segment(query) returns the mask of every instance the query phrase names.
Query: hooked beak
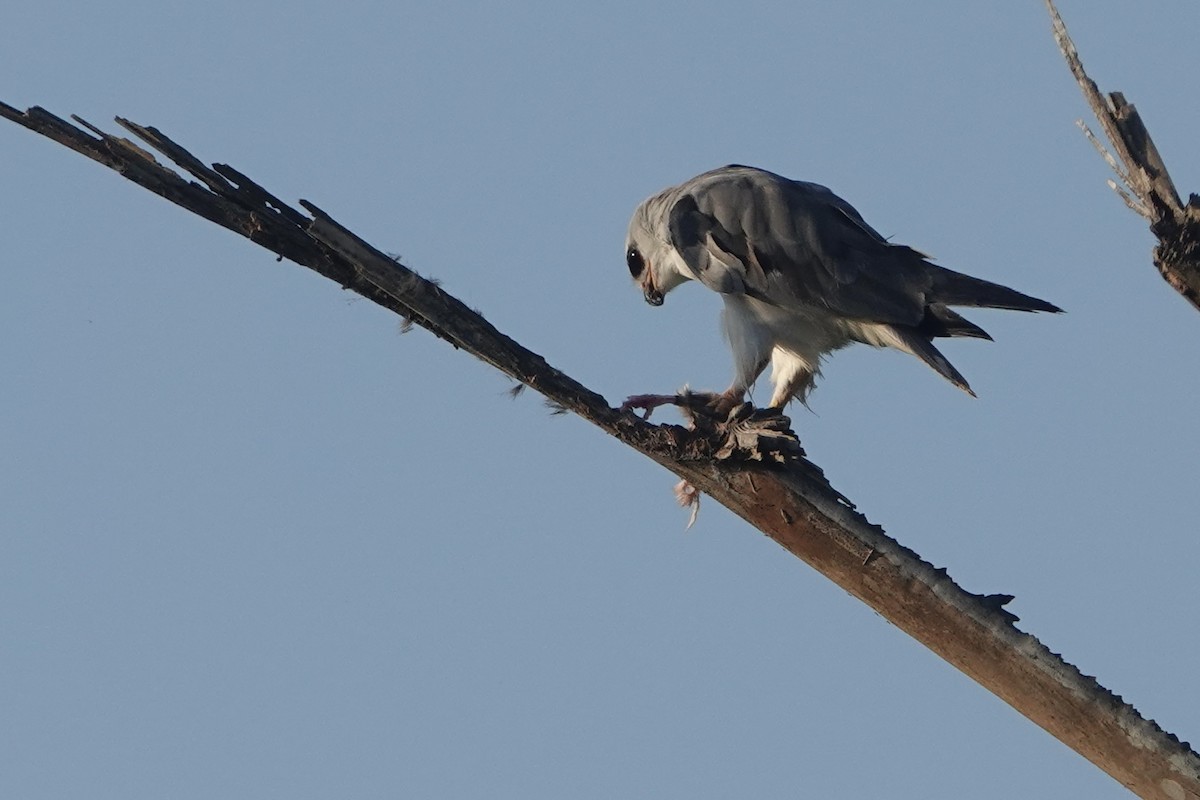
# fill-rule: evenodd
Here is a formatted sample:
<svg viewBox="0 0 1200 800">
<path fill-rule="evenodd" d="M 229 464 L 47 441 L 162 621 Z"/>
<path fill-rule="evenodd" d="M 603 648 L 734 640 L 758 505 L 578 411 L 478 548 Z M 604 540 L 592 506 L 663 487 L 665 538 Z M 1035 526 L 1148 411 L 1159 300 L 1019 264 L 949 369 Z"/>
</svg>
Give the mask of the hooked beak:
<svg viewBox="0 0 1200 800">
<path fill-rule="evenodd" d="M 650 305 L 656 307 L 663 305 L 664 299 L 663 294 L 654 287 L 652 273 L 648 264 L 645 270 L 645 276 L 643 284 L 644 299 Z"/>
</svg>

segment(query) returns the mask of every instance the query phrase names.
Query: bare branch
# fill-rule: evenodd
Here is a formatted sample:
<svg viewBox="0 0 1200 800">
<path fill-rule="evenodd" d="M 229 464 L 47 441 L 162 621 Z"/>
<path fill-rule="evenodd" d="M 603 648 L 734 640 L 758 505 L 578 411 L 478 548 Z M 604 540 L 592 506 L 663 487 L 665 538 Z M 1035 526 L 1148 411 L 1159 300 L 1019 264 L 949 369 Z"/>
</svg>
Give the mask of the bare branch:
<svg viewBox="0 0 1200 800">
<path fill-rule="evenodd" d="M 189 181 L 158 163 L 145 149 L 84 123 L 86 132 L 36 107 L 24 113 L 0 102 L 0 115 L 102 163 L 134 182 L 397 313 L 544 395 L 552 409 L 574 412 L 678 475 L 696 490 L 711 496 L 1144 798 L 1200 800 L 1200 755 L 1012 624 L 1018 619 L 1004 608 L 1011 595 L 971 593 L 872 524 L 828 484 L 821 470 L 806 459 L 785 417 L 742 406 L 720 421 L 694 412 L 691 427 L 652 424 L 611 407 L 604 398 L 551 366 L 540 356 L 512 340 L 451 295 L 353 234 L 311 203 L 300 201 L 311 217 L 293 209 L 230 166 L 204 164 L 159 131 L 118 119 L 121 125 L 200 181 Z"/>
<path fill-rule="evenodd" d="M 1085 72 L 1077 50 L 1052 0 L 1046 0 L 1055 38 L 1071 71 L 1116 155 L 1112 155 L 1082 123 L 1085 134 L 1105 159 L 1129 192 L 1125 192 L 1114 183 L 1110 184 L 1128 207 L 1149 220 L 1151 230 L 1158 240 L 1153 256 L 1155 265 L 1168 283 L 1200 310 L 1200 196 L 1192 195 L 1184 206 L 1164 163 L 1136 109 L 1118 91 L 1103 97 L 1095 82 Z"/>
</svg>

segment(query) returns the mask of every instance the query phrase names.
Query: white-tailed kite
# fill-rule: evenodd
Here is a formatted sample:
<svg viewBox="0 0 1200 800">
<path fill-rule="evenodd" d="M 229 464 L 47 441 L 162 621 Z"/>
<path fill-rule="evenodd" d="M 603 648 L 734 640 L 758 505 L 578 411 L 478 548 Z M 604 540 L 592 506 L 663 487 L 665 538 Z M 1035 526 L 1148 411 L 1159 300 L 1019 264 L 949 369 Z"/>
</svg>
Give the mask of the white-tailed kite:
<svg viewBox="0 0 1200 800">
<path fill-rule="evenodd" d="M 803 401 L 812 387 L 824 355 L 855 342 L 898 349 L 916 356 L 958 387 L 975 396 L 965 379 L 931 342 L 936 337 L 992 338 L 982 329 L 951 310 L 951 306 L 984 307 L 1028 311 L 1060 312 L 1057 306 L 1006 287 L 933 265 L 922 252 L 889 242 L 866 223 L 853 207 L 822 185 L 791 180 L 757 168 L 733 165 L 710 171 L 650 197 L 635 209 L 628 231 L 625 261 L 649 304 L 657 307 L 672 288 L 692 279 L 721 294 L 724 303 L 723 328 L 733 353 L 735 376 L 730 388 L 714 398 L 713 409 L 722 416 L 739 403 L 770 361 L 774 390 L 768 406 L 780 409 L 795 397 Z M 679 400 L 675 395 L 635 395 L 622 406 L 647 410 Z"/>
</svg>

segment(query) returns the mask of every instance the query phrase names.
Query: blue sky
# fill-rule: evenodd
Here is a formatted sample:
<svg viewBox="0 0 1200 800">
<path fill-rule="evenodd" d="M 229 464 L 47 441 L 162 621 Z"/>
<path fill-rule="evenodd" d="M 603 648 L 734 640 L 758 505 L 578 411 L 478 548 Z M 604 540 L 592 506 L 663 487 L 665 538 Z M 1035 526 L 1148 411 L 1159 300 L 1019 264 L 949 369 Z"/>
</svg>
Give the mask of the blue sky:
<svg viewBox="0 0 1200 800">
<path fill-rule="evenodd" d="M 690 532 L 671 495 L 673 476 L 574 418 L 552 417 L 532 392 L 510 401 L 506 379 L 420 330 L 401 336 L 391 315 L 13 125 L 0 126 L 6 289 L 0 297 L 0 676 L 0 794 L 18 798 L 249 797 L 1127 797 L 1116 783 L 711 500 Z M 1185 740 L 1200 737 L 1200 646 L 1190 621 L 1197 601 L 1194 397 L 1200 317 L 1154 273 L 1147 227 L 1105 187 L 1106 169 L 1073 124 L 1088 113 L 1054 45 L 1042 4 L 854 3 L 642 4 L 147 3 L 118 0 L 101 6 L 9 0 L 0 99 L 106 125 L 114 114 L 159 127 L 206 160 L 230 163 L 289 201 L 304 197 L 479 309 L 498 327 L 616 403 L 629 393 L 726 386 L 731 371 L 711 293 L 685 286 L 652 310 L 631 285 L 621 256 L 627 216 L 644 196 L 714 166 L 739 161 L 832 186 L 884 234 L 935 255 L 941 263 L 1053 301 L 1069 311 L 1058 317 L 983 311 L 971 314 L 997 341 L 957 341 L 944 348 L 981 397 L 971 401 L 911 357 L 863 348 L 837 354 L 796 426 L 811 457 L 869 517 L 975 592 L 1012 592 L 1021 626 Z M 1185 68 L 1200 21 L 1196 3 L 1060 3 L 1091 76 L 1135 101 L 1183 193 L 1200 186 L 1195 90 Z"/>
</svg>

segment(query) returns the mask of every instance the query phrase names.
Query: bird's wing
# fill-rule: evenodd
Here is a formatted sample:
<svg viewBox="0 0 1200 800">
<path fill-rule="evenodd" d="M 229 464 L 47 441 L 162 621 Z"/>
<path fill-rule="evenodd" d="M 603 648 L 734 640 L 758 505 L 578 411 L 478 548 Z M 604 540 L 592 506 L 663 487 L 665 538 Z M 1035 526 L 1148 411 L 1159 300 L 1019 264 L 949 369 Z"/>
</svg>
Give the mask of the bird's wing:
<svg viewBox="0 0 1200 800">
<path fill-rule="evenodd" d="M 700 176 L 680 187 L 679 198 L 669 210 L 668 226 L 671 243 L 700 281 L 718 292 L 747 294 L 782 307 L 818 307 L 848 318 L 879 323 L 915 325 L 922 320 L 931 281 L 924 256 L 911 248 L 890 244 L 864 221 L 854 208 L 822 185 L 789 180 L 764 171 L 728 166 Z"/>
</svg>

